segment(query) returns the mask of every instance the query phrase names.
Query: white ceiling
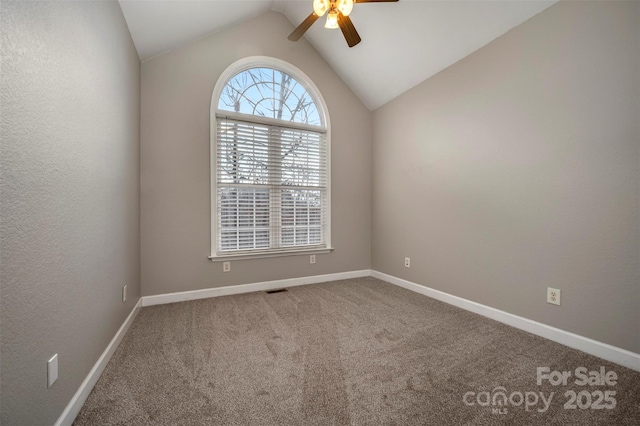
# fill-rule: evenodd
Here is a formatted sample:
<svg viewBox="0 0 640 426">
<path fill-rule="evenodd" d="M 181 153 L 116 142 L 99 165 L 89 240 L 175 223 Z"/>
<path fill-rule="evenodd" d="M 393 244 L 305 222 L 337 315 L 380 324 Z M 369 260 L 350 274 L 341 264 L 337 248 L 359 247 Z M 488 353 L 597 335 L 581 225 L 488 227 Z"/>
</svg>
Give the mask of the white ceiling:
<svg viewBox="0 0 640 426">
<path fill-rule="evenodd" d="M 556 2 L 558 0 L 443 0 L 439 1 L 421 0 L 401 0 L 396 3 L 356 4 L 351 18 L 363 41 L 353 48 L 348 48 L 340 30 L 325 30 L 323 17 L 304 35 L 369 109 L 373 110 L 488 43 Z M 292 30 L 312 11 L 312 0 L 119 0 L 140 57 L 143 61 L 184 45 L 194 40 L 270 10 L 281 11 L 292 23 Z"/>
</svg>

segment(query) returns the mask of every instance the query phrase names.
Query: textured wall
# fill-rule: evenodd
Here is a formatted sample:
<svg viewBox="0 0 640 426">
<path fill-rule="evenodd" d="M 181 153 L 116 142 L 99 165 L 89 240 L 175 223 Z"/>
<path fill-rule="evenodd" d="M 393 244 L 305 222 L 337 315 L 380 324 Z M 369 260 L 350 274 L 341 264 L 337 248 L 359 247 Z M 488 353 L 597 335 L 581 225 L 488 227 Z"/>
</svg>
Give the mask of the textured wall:
<svg viewBox="0 0 640 426">
<path fill-rule="evenodd" d="M 149 295 L 370 268 L 370 219 L 371 114 L 312 47 L 304 40 L 294 43 L 286 39 L 293 26 L 282 14 L 270 12 L 143 63 L 142 68 L 142 117 L 141 126 L 142 290 L 144 295 Z M 275 57 L 291 63 L 307 74 L 318 87 L 328 106 L 332 128 L 332 240 L 334 252 L 317 256 L 317 264 L 309 265 L 309 256 L 298 256 L 238 261 L 233 261 L 231 273 L 222 273 L 222 265 L 206 259 L 210 252 L 210 188 L 209 167 L 210 105 L 213 88 L 220 74 L 236 60 L 255 55 Z"/>
<path fill-rule="evenodd" d="M 53 424 L 57 419 L 139 298 L 139 139 L 140 65 L 118 2 L 4 2 L 0 5 L 2 48 L 1 101 L 1 244 L 1 413 L 0 423 L 7 425 Z M 59 353 L 59 380 L 47 390 L 46 362 L 55 353 Z M 121 302 L 121 287 L 127 283 L 129 292 L 127 304 Z"/>
<path fill-rule="evenodd" d="M 560 2 L 374 112 L 373 185 L 373 269 L 636 352 L 640 352 L 639 197 L 640 100 L 639 69 L 640 14 L 638 2 Z M 546 304 L 546 286 L 562 289 L 562 307 Z M 411 269 L 403 268 L 403 257 L 412 257 Z"/>
</svg>

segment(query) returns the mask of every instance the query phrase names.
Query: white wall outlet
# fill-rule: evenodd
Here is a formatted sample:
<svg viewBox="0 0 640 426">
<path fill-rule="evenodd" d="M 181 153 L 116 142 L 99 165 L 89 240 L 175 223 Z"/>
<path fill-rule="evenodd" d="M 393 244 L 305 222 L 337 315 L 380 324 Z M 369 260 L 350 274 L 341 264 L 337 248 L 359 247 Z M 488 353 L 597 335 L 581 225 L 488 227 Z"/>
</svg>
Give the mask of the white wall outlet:
<svg viewBox="0 0 640 426">
<path fill-rule="evenodd" d="M 124 285 L 122 289 L 122 301 L 123 303 L 126 302 L 127 298 L 127 285 Z"/>
<path fill-rule="evenodd" d="M 230 272 L 231 268 L 230 262 L 228 260 L 227 262 L 223 262 L 223 272 Z"/>
<path fill-rule="evenodd" d="M 560 305 L 561 303 L 561 290 L 548 287 L 547 290 L 547 302 L 551 304 Z"/>
<path fill-rule="evenodd" d="M 404 264 L 404 265 L 406 268 L 410 268 L 410 259 L 409 257 L 405 257 Z"/>
<path fill-rule="evenodd" d="M 316 262 L 316 255 L 310 255 L 310 264 L 315 264 Z"/>
<path fill-rule="evenodd" d="M 51 387 L 58 378 L 58 354 L 55 354 L 47 363 L 47 388 Z"/>
</svg>

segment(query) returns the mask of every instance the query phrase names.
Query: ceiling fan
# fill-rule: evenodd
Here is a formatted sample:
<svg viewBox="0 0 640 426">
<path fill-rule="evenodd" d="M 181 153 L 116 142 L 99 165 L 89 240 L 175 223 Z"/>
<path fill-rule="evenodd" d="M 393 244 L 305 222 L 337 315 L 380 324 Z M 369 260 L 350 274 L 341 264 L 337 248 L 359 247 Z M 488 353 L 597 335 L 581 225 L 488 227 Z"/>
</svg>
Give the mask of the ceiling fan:
<svg viewBox="0 0 640 426">
<path fill-rule="evenodd" d="M 360 43 L 361 39 L 352 22 L 349 16 L 355 3 L 397 2 L 399 0 L 313 0 L 313 12 L 288 36 L 288 40 L 295 41 L 299 40 L 306 31 L 311 27 L 314 22 L 327 12 L 327 18 L 325 28 L 333 29 L 340 28 L 350 48 Z"/>
</svg>

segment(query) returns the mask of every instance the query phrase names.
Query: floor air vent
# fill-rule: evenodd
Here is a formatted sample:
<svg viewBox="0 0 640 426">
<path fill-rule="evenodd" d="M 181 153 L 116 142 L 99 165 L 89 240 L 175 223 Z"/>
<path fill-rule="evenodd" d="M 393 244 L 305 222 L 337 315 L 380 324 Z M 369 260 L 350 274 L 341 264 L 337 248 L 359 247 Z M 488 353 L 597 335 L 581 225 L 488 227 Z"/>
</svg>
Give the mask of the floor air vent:
<svg viewBox="0 0 640 426">
<path fill-rule="evenodd" d="M 279 293 L 283 292 L 287 292 L 288 290 L 285 288 L 280 288 L 282 289 L 267 290 L 266 293 L 269 294 Z"/>
</svg>

